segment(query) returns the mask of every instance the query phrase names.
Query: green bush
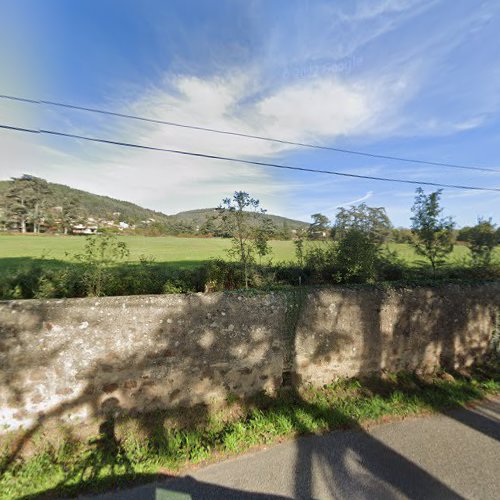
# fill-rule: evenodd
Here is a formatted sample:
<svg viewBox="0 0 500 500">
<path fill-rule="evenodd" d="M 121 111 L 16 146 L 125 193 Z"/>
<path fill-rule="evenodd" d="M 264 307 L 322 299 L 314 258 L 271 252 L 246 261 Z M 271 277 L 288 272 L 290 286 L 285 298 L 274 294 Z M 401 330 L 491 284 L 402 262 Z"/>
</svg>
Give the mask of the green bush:
<svg viewBox="0 0 500 500">
<path fill-rule="evenodd" d="M 335 269 L 333 273 L 333 280 L 338 283 L 368 283 L 375 282 L 377 278 L 377 264 L 379 260 L 379 247 L 367 233 L 357 229 L 349 229 L 340 240 L 336 249 L 335 258 Z"/>
<path fill-rule="evenodd" d="M 274 272 L 277 285 L 291 285 L 293 286 L 307 284 L 309 280 L 307 276 L 303 267 L 295 263 L 280 263 L 274 266 Z"/>
<path fill-rule="evenodd" d="M 304 258 L 304 272 L 307 277 L 307 281 L 313 284 L 318 284 L 331 282 L 331 278 L 335 270 L 336 248 L 333 243 L 324 243 L 307 251 Z"/>
<path fill-rule="evenodd" d="M 64 263 L 43 259 L 31 262 L 15 270 L 3 270 L 0 274 L 0 299 L 8 300 L 15 299 L 82 297 L 95 294 L 95 280 L 98 281 L 99 295 L 110 296 L 153 294 L 207 292 L 242 289 L 246 286 L 244 272 L 240 263 L 214 259 L 192 269 L 174 269 L 167 265 L 155 263 L 152 259 L 142 258 L 139 263 L 123 262 L 110 262 L 100 268 L 97 279 L 88 262 Z M 315 285 L 350 283 L 372 283 L 378 281 L 409 281 L 430 284 L 449 280 L 456 281 L 500 280 L 500 264 L 492 261 L 487 265 L 475 265 L 469 260 L 444 265 L 434 271 L 429 264 L 418 267 L 410 266 L 393 252 L 382 250 L 362 232 L 354 230 L 347 233 L 337 244 L 323 243 L 308 251 L 304 258 L 304 267 L 294 262 L 263 266 L 252 266 L 248 279 L 251 287 L 263 290 L 286 286 Z"/>
<path fill-rule="evenodd" d="M 238 262 L 228 262 L 221 259 L 214 259 L 209 261 L 205 267 L 206 274 L 205 279 L 205 291 L 216 291 L 240 289 L 245 287 L 245 271 L 243 265 Z"/>
<path fill-rule="evenodd" d="M 392 251 L 387 248 L 379 253 L 377 264 L 377 275 L 379 280 L 386 281 L 402 281 L 410 278 L 410 271 L 404 260 L 398 256 L 397 252 Z"/>
<path fill-rule="evenodd" d="M 40 265 L 29 265 L 18 270 L 11 274 L 2 274 L 2 282 L 0 287 L 2 299 L 12 299 L 33 298 L 36 292 L 38 283 L 43 271 Z"/>
</svg>

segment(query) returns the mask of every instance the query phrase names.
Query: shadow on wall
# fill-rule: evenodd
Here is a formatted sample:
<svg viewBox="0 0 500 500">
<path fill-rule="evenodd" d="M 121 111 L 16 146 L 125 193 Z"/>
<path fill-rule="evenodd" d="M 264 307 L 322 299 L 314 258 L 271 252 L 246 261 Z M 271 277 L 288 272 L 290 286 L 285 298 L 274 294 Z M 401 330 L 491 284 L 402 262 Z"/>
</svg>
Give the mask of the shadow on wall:
<svg viewBox="0 0 500 500">
<path fill-rule="evenodd" d="M 264 390 L 272 394 L 281 386 L 285 358 L 292 361 L 295 381 L 323 384 L 336 376 L 365 374 L 383 370 L 416 369 L 427 370 L 434 359 L 440 365 L 456 367 L 467 363 L 484 351 L 484 325 L 491 324 L 495 308 L 499 306 L 498 285 L 481 287 L 447 287 L 393 291 L 374 289 L 333 289 L 311 290 L 299 300 L 290 300 L 279 294 L 252 295 L 236 294 L 114 298 L 4 304 L 1 328 L 1 382 L 4 400 L 18 411 L 11 418 L 26 419 L 30 408 L 42 408 L 36 419 L 18 437 L 2 465 L 3 471 L 20 455 L 35 433 L 51 421 L 74 416 L 98 416 L 105 419 L 88 461 L 80 471 L 82 477 L 96 477 L 102 467 L 117 465 L 128 470 L 128 460 L 115 433 L 115 421 L 125 414 L 135 422 L 144 435 L 153 439 L 170 414 L 168 408 L 197 405 L 195 409 L 182 411 L 191 425 L 201 425 L 210 418 L 210 404 L 231 394 L 246 396 Z M 333 464 L 331 455 L 310 445 L 298 448 L 297 462 L 305 472 L 318 457 L 326 461 L 325 475 L 334 464 L 337 472 L 342 468 L 341 458 L 350 450 L 371 460 L 384 451 L 387 460 L 384 481 L 395 485 L 400 480 L 391 471 L 395 462 L 405 465 L 405 459 L 367 435 L 363 441 L 339 449 Z M 448 490 L 409 462 L 404 468 L 431 488 L 441 488 L 444 496 L 450 496 Z M 471 327 L 479 327 L 480 333 L 469 356 L 463 346 L 471 341 Z M 296 497 L 308 497 L 307 480 L 297 480 Z M 320 412 L 324 410 L 302 400 L 297 392 L 295 396 L 306 412 Z M 339 411 L 332 418 L 356 428 L 355 423 Z M 49 407 L 55 395 L 63 401 Z M 23 310 L 22 321 L 16 317 Z M 300 429 L 300 419 L 293 423 Z"/>
<path fill-rule="evenodd" d="M 330 382 L 339 371 L 348 376 L 364 376 L 385 371 L 393 372 L 407 370 L 425 374 L 444 368 L 461 371 L 475 362 L 481 362 L 490 347 L 491 337 L 500 306 L 500 286 L 495 284 L 483 286 L 451 285 L 433 288 L 389 289 L 314 290 L 308 297 L 295 332 L 295 377 L 298 382 L 319 385 Z M 400 496 L 430 498 L 463 498 L 433 476 L 382 443 L 352 421 L 347 425 L 360 431 L 357 435 L 345 434 L 301 439 L 297 442 L 294 498 L 313 498 L 313 468 L 317 465 L 330 487 L 329 495 L 342 497 L 393 498 Z M 493 439 L 500 439 L 498 424 L 486 416 L 463 412 L 452 417 Z M 430 408 L 436 404 L 432 392 L 426 395 L 410 387 L 404 392 L 424 399 Z M 372 387 L 372 393 L 383 396 L 391 392 L 391 384 L 378 381 Z M 353 455 L 358 457 L 360 469 L 356 475 L 346 466 Z M 340 423 L 347 417 L 340 412 L 337 416 Z M 317 412 L 313 404 L 308 411 Z M 368 378 L 364 385 L 371 387 Z"/>
<path fill-rule="evenodd" d="M 0 399 L 4 424 L 23 425 L 25 429 L 13 444 L 11 452 L 3 464 L 4 469 L 20 454 L 30 439 L 42 426 L 61 419 L 75 423 L 96 416 L 110 420 L 125 415 L 134 419 L 147 437 L 154 432 L 161 421 L 178 407 L 185 407 L 184 418 L 189 421 L 191 416 L 201 423 L 207 419 L 209 406 L 231 395 L 244 397 L 260 391 L 275 392 L 280 385 L 283 368 L 281 330 L 284 314 L 283 299 L 274 294 L 247 296 L 235 294 L 188 295 L 186 296 L 163 296 L 18 302 L 4 303 L 1 318 L 1 352 Z"/>
<path fill-rule="evenodd" d="M 298 383 L 309 383 L 320 386 L 339 376 L 361 376 L 386 370 L 393 372 L 404 370 L 420 373 L 431 373 L 440 367 L 455 369 L 463 368 L 481 360 L 489 350 L 495 322 L 494 318 L 500 308 L 500 288 L 498 284 L 480 286 L 450 285 L 433 288 L 415 288 L 388 289 L 360 287 L 356 288 L 326 288 L 311 291 L 303 302 L 302 311 L 294 332 L 294 369 Z"/>
</svg>

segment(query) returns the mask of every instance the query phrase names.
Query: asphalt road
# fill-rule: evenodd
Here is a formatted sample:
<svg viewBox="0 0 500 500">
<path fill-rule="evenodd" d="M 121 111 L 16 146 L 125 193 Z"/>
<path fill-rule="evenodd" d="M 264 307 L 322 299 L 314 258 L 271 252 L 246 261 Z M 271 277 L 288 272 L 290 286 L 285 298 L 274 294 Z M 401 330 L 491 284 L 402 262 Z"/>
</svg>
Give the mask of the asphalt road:
<svg viewBox="0 0 500 500">
<path fill-rule="evenodd" d="M 351 499 L 450 498 L 500 499 L 500 398 L 483 403 L 473 410 L 457 410 L 444 415 L 409 419 L 404 421 L 379 425 L 368 431 L 340 431 L 321 436 L 306 437 L 196 470 L 189 476 L 169 479 L 129 490 L 98 496 L 103 499 L 159 499 L 254 499 L 313 498 L 318 499 L 341 498 Z"/>
</svg>

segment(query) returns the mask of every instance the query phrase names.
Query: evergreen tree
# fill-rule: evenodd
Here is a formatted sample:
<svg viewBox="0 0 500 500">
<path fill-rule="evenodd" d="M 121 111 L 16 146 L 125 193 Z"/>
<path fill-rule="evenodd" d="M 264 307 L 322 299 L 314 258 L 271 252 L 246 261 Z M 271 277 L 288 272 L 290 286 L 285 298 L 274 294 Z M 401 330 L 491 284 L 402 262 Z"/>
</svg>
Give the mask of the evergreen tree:
<svg viewBox="0 0 500 500">
<path fill-rule="evenodd" d="M 28 224 L 32 224 L 34 233 L 39 233 L 41 224 L 47 214 L 47 210 L 50 191 L 48 183 L 43 179 L 26 174 L 19 178 L 13 178 L 5 196 L 6 204 L 6 217 L 7 225 L 11 226 L 15 225 L 22 233 L 26 233 Z"/>
<path fill-rule="evenodd" d="M 310 239 L 325 239 L 329 228 L 330 220 L 324 215 L 320 213 L 316 213 L 310 216 L 313 220 L 308 229 L 308 235 Z"/>
<path fill-rule="evenodd" d="M 75 196 L 65 196 L 62 202 L 62 209 L 60 223 L 63 230 L 64 234 L 68 234 L 68 233 L 75 224 L 81 223 L 84 217 L 84 213 L 81 207 L 80 200 Z"/>
</svg>

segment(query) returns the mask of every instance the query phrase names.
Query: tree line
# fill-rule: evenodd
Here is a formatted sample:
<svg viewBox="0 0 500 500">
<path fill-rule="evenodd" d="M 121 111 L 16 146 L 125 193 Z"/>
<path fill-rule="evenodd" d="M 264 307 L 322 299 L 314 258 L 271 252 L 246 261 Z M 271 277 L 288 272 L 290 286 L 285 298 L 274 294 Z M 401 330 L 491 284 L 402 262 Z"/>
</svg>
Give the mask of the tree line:
<svg viewBox="0 0 500 500">
<path fill-rule="evenodd" d="M 169 218 L 165 214 L 142 208 L 132 203 L 101 196 L 78 190 L 59 184 L 49 183 L 44 179 L 31 175 L 26 174 L 19 177 L 14 177 L 5 182 L 0 182 L 0 229 L 12 231 L 37 233 L 44 232 L 54 232 L 67 234 L 73 226 L 78 224 L 104 226 L 106 221 L 114 223 L 123 222 L 140 228 L 145 228 L 151 223 L 158 223 L 164 233 L 164 223 Z M 107 231 L 114 229 L 107 227 Z"/>
<path fill-rule="evenodd" d="M 311 223 L 307 229 L 296 231 L 294 239 L 296 258 L 300 267 L 334 269 L 339 281 L 348 281 L 353 278 L 370 280 L 375 277 L 376 267 L 398 259 L 397 254 L 382 246 L 393 238 L 394 230 L 384 207 L 370 207 L 363 203 L 356 206 L 338 208 L 334 222 L 321 213 L 313 213 Z M 500 243 L 500 230 L 491 219 L 479 218 L 478 223 L 457 233 L 453 218 L 445 215 L 440 202 L 442 189 L 426 195 L 422 188 L 417 188 L 414 202 L 411 208 L 412 216 L 406 242 L 412 245 L 416 253 L 427 261 L 436 277 L 436 270 L 445 263 L 448 256 L 453 250 L 458 234 L 469 247 L 472 266 L 484 268 L 491 266 L 495 247 Z M 223 201 L 214 220 L 219 222 L 219 226 L 234 241 L 229 254 L 239 260 L 244 270 L 245 286 L 248 286 L 249 269 L 258 256 L 260 266 L 263 258 L 271 255 L 271 247 L 267 244 L 273 233 L 272 224 L 264 215 L 266 210 L 260 209 L 260 202 L 241 190 Z M 305 241 L 326 242 L 324 246 L 305 246 Z"/>
<path fill-rule="evenodd" d="M 20 177 L 14 177 L 0 187 L 6 186 L 0 193 L 0 229 L 24 233 L 54 232 L 68 234 L 76 224 L 97 225 L 100 232 L 122 232 L 117 226 L 119 221 L 126 222 L 129 226 L 128 233 L 149 236 L 162 236 L 166 235 L 181 236 L 230 237 L 225 228 L 218 223 L 212 216 L 206 217 L 204 214 L 191 220 L 186 220 L 182 217 L 170 216 L 149 210 L 130 203 L 72 189 L 65 186 L 50 183 L 39 177 L 26 174 Z M 290 239 L 293 235 L 292 228 L 287 220 L 272 216 L 277 223 L 271 226 L 272 237 L 276 239 Z M 108 222 L 115 222 L 114 227 Z"/>
<path fill-rule="evenodd" d="M 287 220 L 275 222 L 260 207 L 259 202 L 246 193 L 239 191 L 230 199 L 225 199 L 219 208 L 211 215 L 196 223 L 165 216 L 145 221 L 140 221 L 140 215 L 144 216 L 145 210 L 136 216 L 119 218 L 133 224 L 131 232 L 150 236 L 177 235 L 234 238 L 234 224 L 241 226 L 240 237 L 244 228 L 251 229 L 243 240 L 251 245 L 247 247 L 239 240 L 239 251 L 243 262 L 251 261 L 255 257 L 261 263 L 270 252 L 267 242 L 271 239 L 293 239 L 300 263 L 304 261 L 304 241 L 331 241 L 340 242 L 350 231 L 355 230 L 368 237 L 371 242 L 377 245 L 389 242 L 412 244 L 417 253 L 429 261 L 433 270 L 443 263 L 456 241 L 467 245 L 475 262 L 486 265 L 491 261 L 493 249 L 500 241 L 500 230 L 491 219 L 479 218 L 476 225 L 457 229 L 452 218 L 443 216 L 440 204 L 441 190 L 427 195 L 419 188 L 416 193 L 411 228 L 394 228 L 383 207 L 370 207 L 363 203 L 355 206 L 339 208 L 333 221 L 321 213 L 315 213 L 309 226 L 291 228 Z M 0 226 L 13 231 L 39 233 L 46 230 L 68 234 L 76 224 L 85 224 L 91 214 L 84 206 L 82 197 L 61 186 L 50 184 L 44 179 L 31 175 L 24 175 L 10 180 L 0 207 Z M 82 193 L 89 196 L 90 204 L 97 204 L 99 196 Z M 254 248 L 246 258 L 242 252 L 250 248 Z M 118 231 L 118 228 L 108 227 L 104 231 Z M 110 199 L 105 199 L 109 204 L 114 202 Z M 246 212 L 250 212 L 247 224 Z"/>
<path fill-rule="evenodd" d="M 482 219 L 465 233 L 471 258 L 457 262 L 446 260 L 456 239 L 453 220 L 444 214 L 440 202 L 441 191 L 427 194 L 418 188 L 412 210 L 411 243 L 423 260 L 421 265 L 406 261 L 386 243 L 390 240 L 392 228 L 384 208 L 361 205 L 338 209 L 333 223 L 321 214 L 313 214 L 311 224 L 294 235 L 295 259 L 285 262 L 273 262 L 270 240 L 273 236 L 272 222 L 258 200 L 241 190 L 224 199 L 213 215 L 213 221 L 231 240 L 227 253 L 228 259 L 209 259 L 190 269 L 175 268 L 143 255 L 138 262 L 125 261 L 129 253 L 125 242 L 109 234 L 87 237 L 82 252 L 71 256 L 68 262 L 47 263 L 43 258 L 0 274 L 0 299 L 77 297 L 108 295 L 127 295 L 221 291 L 245 288 L 268 289 L 291 286 L 389 282 L 425 282 L 439 280 L 455 280 L 500 279 L 500 264 L 493 251 L 499 242 L 497 226 L 489 219 Z"/>
</svg>

